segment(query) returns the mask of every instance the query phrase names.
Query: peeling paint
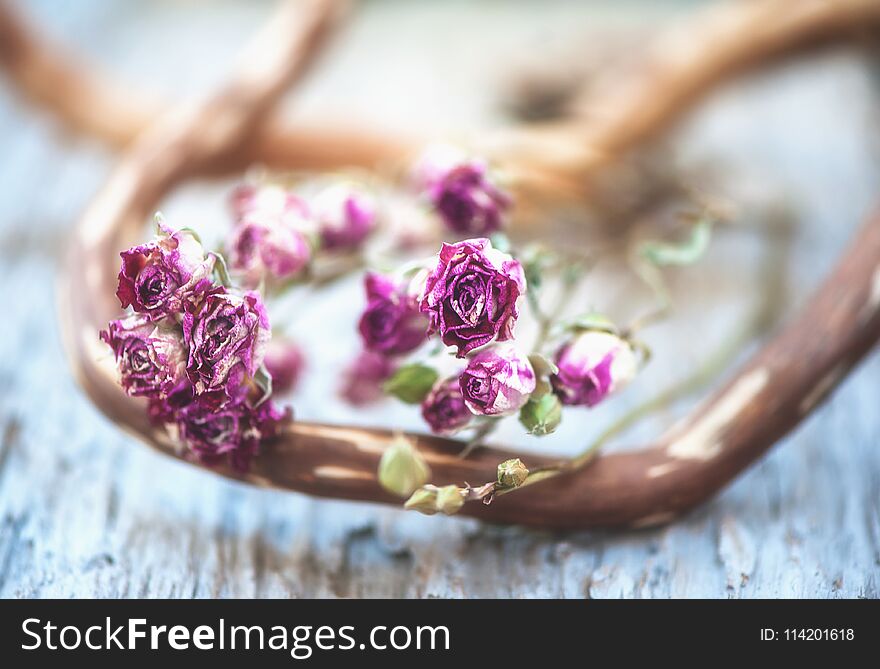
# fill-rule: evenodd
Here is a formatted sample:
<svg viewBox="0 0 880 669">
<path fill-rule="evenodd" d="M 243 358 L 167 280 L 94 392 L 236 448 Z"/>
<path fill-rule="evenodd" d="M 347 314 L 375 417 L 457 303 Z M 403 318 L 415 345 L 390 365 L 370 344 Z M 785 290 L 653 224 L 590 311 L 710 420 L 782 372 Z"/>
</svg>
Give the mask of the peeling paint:
<svg viewBox="0 0 880 669">
<path fill-rule="evenodd" d="M 717 456 L 724 446 L 720 439 L 722 432 L 737 418 L 740 413 L 765 387 L 770 377 L 769 373 L 765 366 L 752 371 L 738 381 L 724 396 L 720 401 L 692 425 L 682 437 L 672 442 L 667 449 L 667 454 L 674 458 L 704 460 L 709 460 Z"/>
</svg>

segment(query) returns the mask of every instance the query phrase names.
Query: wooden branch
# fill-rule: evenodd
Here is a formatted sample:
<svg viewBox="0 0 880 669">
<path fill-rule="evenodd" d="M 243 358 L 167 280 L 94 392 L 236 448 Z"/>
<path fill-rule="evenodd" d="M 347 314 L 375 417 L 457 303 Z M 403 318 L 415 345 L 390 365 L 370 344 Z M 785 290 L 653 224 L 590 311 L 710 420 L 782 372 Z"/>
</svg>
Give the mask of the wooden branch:
<svg viewBox="0 0 880 669">
<path fill-rule="evenodd" d="M 575 182 L 566 190 L 584 192 L 584 180 L 636 147 L 641 147 L 667 130 L 721 83 L 787 56 L 830 43 L 869 41 L 880 28 L 880 0 L 736 0 L 709 6 L 660 32 L 656 38 L 648 42 L 644 52 L 613 68 L 571 104 L 572 118 L 540 127 L 540 133 L 524 134 L 513 147 L 501 147 L 529 174 L 539 175 L 549 170 L 567 175 Z"/>
<path fill-rule="evenodd" d="M 0 65 L 11 81 L 29 101 L 52 111 L 71 130 L 96 137 L 121 150 L 127 147 L 164 112 L 168 105 L 137 86 L 116 81 L 82 61 L 73 53 L 42 35 L 15 11 L 10 0 L 0 0 Z M 418 149 L 419 144 L 402 136 L 329 123 L 292 125 L 275 121 L 262 125 L 249 142 L 229 151 L 222 161 L 206 167 L 209 173 L 244 169 L 255 162 L 273 169 L 299 169 L 330 170 L 345 166 L 373 168 L 396 163 Z M 312 37 L 323 44 L 338 23 L 347 2 L 337 2 L 334 13 Z"/>
<path fill-rule="evenodd" d="M 585 114 L 585 120 L 533 130 L 506 132 L 485 142 L 486 151 L 515 164 L 513 172 L 537 188 L 553 192 L 583 190 L 547 177 L 547 171 L 560 171 L 580 182 L 587 173 L 664 131 L 718 84 L 778 57 L 821 43 L 853 40 L 880 28 L 880 0 L 752 0 L 725 3 L 697 13 L 691 20 L 662 33 L 630 69 L 609 71 L 606 85 L 596 85 L 574 106 Z M 167 107 L 133 86 L 124 86 L 105 78 L 60 47 L 42 37 L 15 14 L 6 0 L 0 0 L 0 64 L 27 97 L 53 111 L 73 129 L 94 135 L 119 148 L 127 146 Z M 423 140 L 333 124 L 293 125 L 276 120 L 266 125 L 252 141 L 229 153 L 222 162 L 211 166 L 216 172 L 244 168 L 256 161 L 274 169 L 334 169 L 344 166 L 374 167 L 397 164 L 420 150 Z"/>
</svg>

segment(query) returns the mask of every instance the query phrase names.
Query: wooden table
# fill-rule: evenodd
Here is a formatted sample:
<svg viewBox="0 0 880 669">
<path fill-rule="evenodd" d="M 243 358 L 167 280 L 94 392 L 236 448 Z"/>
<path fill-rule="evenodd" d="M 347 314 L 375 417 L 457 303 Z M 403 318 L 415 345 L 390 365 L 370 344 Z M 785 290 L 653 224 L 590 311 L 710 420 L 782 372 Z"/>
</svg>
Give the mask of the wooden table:
<svg viewBox="0 0 880 669">
<path fill-rule="evenodd" d="M 7 87 L 0 90 L 0 185 L 0 285 L 4 286 L 0 369 L 0 596 L 11 597 L 878 597 L 880 589 L 880 359 L 874 354 L 806 424 L 711 503 L 671 526 L 657 530 L 550 535 L 447 518 L 428 518 L 401 511 L 244 488 L 155 455 L 122 433 L 94 409 L 71 378 L 57 332 L 54 289 L 66 231 L 101 182 L 114 158 L 86 139 L 61 137 L 53 121 L 24 106 Z M 603 10 L 591 3 L 488 3 L 413 3 L 370 2 L 291 103 L 291 112 L 306 117 L 344 108 L 349 118 L 419 130 L 487 126 L 498 122 L 498 70 L 550 45 L 568 45 L 587 28 L 622 25 L 683 7 Z M 788 271 L 792 307 L 799 303 L 825 272 L 853 229 L 877 199 L 875 89 L 863 59 L 836 50 L 727 88 L 688 123 L 680 145 L 688 160 L 723 156 L 726 173 L 795 202 L 800 227 Z M 44 0 L 27 6 L 54 33 L 123 75 L 180 96 L 216 82 L 239 45 L 268 11 L 261 3 L 103 2 L 64 3 Z M 701 351 L 737 318 L 743 298 L 760 289 L 749 277 L 757 247 L 735 236 L 718 241 L 704 267 L 678 277 L 678 284 L 690 286 L 678 321 L 649 334 L 658 357 L 640 381 L 608 406 L 574 420 L 546 443 L 549 450 L 573 451 L 618 413 L 693 366 Z M 355 412 L 331 400 L 336 371 L 355 340 L 345 304 L 360 304 L 359 287 L 351 283 L 320 302 L 306 303 L 294 327 L 309 345 L 312 372 L 294 401 L 300 416 L 417 427 L 418 421 L 407 408 L 387 404 L 380 412 Z M 173 221 L 204 226 L 222 216 L 222 187 L 200 185 L 174 198 L 165 211 Z M 624 440 L 633 444 L 681 416 L 682 404 L 648 421 Z M 500 438 L 514 444 L 519 431 L 512 425 Z M 615 301 L 597 281 L 597 300 Z"/>
</svg>

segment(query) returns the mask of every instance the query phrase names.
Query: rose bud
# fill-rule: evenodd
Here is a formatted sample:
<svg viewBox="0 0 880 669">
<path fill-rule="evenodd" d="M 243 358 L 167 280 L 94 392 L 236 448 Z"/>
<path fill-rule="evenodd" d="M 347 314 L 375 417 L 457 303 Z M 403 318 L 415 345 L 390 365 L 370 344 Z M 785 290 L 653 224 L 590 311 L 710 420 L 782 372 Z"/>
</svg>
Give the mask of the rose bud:
<svg viewBox="0 0 880 669">
<path fill-rule="evenodd" d="M 302 272 L 311 260 L 312 251 L 308 240 L 302 229 L 305 225 L 306 211 L 300 208 L 300 201 L 295 200 L 286 210 L 280 213 L 260 209 L 249 211 L 233 229 L 227 244 L 230 266 L 243 274 L 243 281 L 250 286 L 256 286 L 263 278 L 283 282 L 294 278 Z"/>
<path fill-rule="evenodd" d="M 377 273 L 368 273 L 364 280 L 367 302 L 367 306 L 360 319 L 358 328 L 365 347 L 371 351 L 388 355 L 400 355 L 414 350 L 426 340 L 428 325 L 427 319 L 420 311 L 416 298 L 407 292 L 407 284 Z"/>
<path fill-rule="evenodd" d="M 452 434 L 466 427 L 474 416 L 465 404 L 458 378 L 453 377 L 441 380 L 436 383 L 428 395 L 423 401 L 421 407 L 422 415 L 433 433 L 443 435 Z"/>
<path fill-rule="evenodd" d="M 431 475 L 430 469 L 422 456 L 404 436 L 398 436 L 394 441 L 383 453 L 377 471 L 377 477 L 381 486 L 388 491 L 401 497 L 408 497 L 418 488 L 427 483 Z"/>
<path fill-rule="evenodd" d="M 155 398 L 163 398 L 185 378 L 186 352 L 179 327 L 159 327 L 143 316 L 135 316 L 111 322 L 106 330 L 99 335 L 113 350 L 122 387 L 128 395 Z"/>
<path fill-rule="evenodd" d="M 594 330 L 583 332 L 561 347 L 554 358 L 559 372 L 551 376 L 551 383 L 555 392 L 563 404 L 594 406 L 608 395 L 624 385 L 634 376 L 637 368 L 637 361 L 635 353 L 629 343 L 612 333 Z"/>
<path fill-rule="evenodd" d="M 519 410 L 528 400 L 536 385 L 536 378 L 528 358 L 519 352 L 511 345 L 505 345 L 481 352 L 469 361 L 468 366 L 459 378 L 460 389 L 467 407 L 474 415 L 499 416 L 509 415 Z"/>
<path fill-rule="evenodd" d="M 189 348 L 187 371 L 197 394 L 220 391 L 228 397 L 234 398 L 242 394 L 244 377 L 252 377 L 263 362 L 266 348 L 270 335 L 270 327 L 266 311 L 258 293 L 250 292 L 242 296 L 228 293 L 225 288 L 219 287 L 207 292 L 198 307 L 189 307 L 184 315 L 183 322 L 184 339 Z"/>
<path fill-rule="evenodd" d="M 518 317 L 518 300 L 526 292 L 526 279 L 521 265 L 509 255 L 494 249 L 489 239 L 473 239 L 451 244 L 444 243 L 439 253 L 438 264 L 427 277 L 420 305 L 421 312 L 428 314 L 431 320 L 429 334 L 438 331 L 444 344 L 457 347 L 457 357 L 464 357 L 471 351 L 494 340 L 504 341 L 512 338 L 514 326 Z"/>
<path fill-rule="evenodd" d="M 504 488 L 515 488 L 519 487 L 525 482 L 529 475 L 529 471 L 519 458 L 505 460 L 497 466 L 497 483 Z"/>
<path fill-rule="evenodd" d="M 246 183 L 238 186 L 234 189 L 230 197 L 230 205 L 235 221 L 239 222 L 248 215 L 257 212 L 270 216 L 294 215 L 307 216 L 307 208 L 303 200 L 280 186 L 273 184 L 265 184 L 261 185 Z"/>
<path fill-rule="evenodd" d="M 294 390 L 297 385 L 305 365 L 305 358 L 301 348 L 293 341 L 277 337 L 272 337 L 268 344 L 264 360 L 265 365 L 272 378 L 273 393 L 284 393 Z"/>
<path fill-rule="evenodd" d="M 511 198 L 494 184 L 490 178 L 486 165 L 478 161 L 470 161 L 453 166 L 447 170 L 437 179 L 427 186 L 427 195 L 433 207 L 449 230 L 461 235 L 488 235 L 501 229 L 504 224 L 504 213 L 510 206 Z"/>
<path fill-rule="evenodd" d="M 343 382 L 339 392 L 341 397 L 353 406 L 362 406 L 370 404 L 382 399 L 385 395 L 382 385 L 394 373 L 396 366 L 393 360 L 381 354 L 368 351 L 364 351 L 348 366 L 343 375 Z"/>
<path fill-rule="evenodd" d="M 426 515 L 433 515 L 439 512 L 449 516 L 458 512 L 464 504 L 467 496 L 467 489 L 459 487 L 453 484 L 440 487 L 430 484 L 426 484 L 416 490 L 404 504 L 404 509 L 417 511 Z"/>
<path fill-rule="evenodd" d="M 371 196 L 345 184 L 339 184 L 323 189 L 310 203 L 318 227 L 322 248 L 329 250 L 349 250 L 357 248 L 372 232 L 376 224 L 376 204 Z"/>
<path fill-rule="evenodd" d="M 185 297 L 202 283 L 207 283 L 213 267 L 213 257 L 206 257 L 201 244 L 192 232 L 185 230 L 175 232 L 160 223 L 159 234 L 155 240 L 147 244 L 133 247 L 121 253 L 122 261 L 118 279 L 117 295 L 123 308 L 132 307 L 135 312 L 148 314 L 152 320 L 180 310 Z"/>
</svg>

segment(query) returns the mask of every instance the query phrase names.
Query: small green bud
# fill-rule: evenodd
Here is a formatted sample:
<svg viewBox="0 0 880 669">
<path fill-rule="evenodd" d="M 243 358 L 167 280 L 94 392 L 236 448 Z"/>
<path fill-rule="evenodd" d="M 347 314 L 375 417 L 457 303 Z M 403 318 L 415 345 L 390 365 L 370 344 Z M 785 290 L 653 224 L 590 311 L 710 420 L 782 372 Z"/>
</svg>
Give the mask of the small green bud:
<svg viewBox="0 0 880 669">
<path fill-rule="evenodd" d="M 412 510 L 420 512 L 427 515 L 432 515 L 437 513 L 437 495 L 438 487 L 429 484 L 421 487 L 413 492 L 409 499 L 405 502 L 404 507 L 407 510 Z"/>
<path fill-rule="evenodd" d="M 417 363 L 401 366 L 383 385 L 384 392 L 410 404 L 417 404 L 422 402 L 431 390 L 438 378 L 437 370 L 429 366 Z"/>
<path fill-rule="evenodd" d="M 432 515 L 441 512 L 447 515 L 452 515 L 458 512 L 465 502 L 466 490 L 453 484 L 441 487 L 428 484 L 417 489 L 404 504 L 404 509 L 417 511 L 427 515 Z"/>
<path fill-rule="evenodd" d="M 505 488 L 516 488 L 522 485 L 528 476 L 529 471 L 518 457 L 513 459 L 509 459 L 499 464 L 497 470 L 497 478 L 498 484 Z"/>
<path fill-rule="evenodd" d="M 437 493 L 436 502 L 437 510 L 447 515 L 452 515 L 458 512 L 464 504 L 466 491 L 455 485 L 448 485 L 438 489 Z"/>
<path fill-rule="evenodd" d="M 418 488 L 426 483 L 430 478 L 430 469 L 423 458 L 407 439 L 401 436 L 394 441 L 384 452 L 380 461 L 378 469 L 378 479 L 383 488 L 394 494 L 403 497 L 409 496 Z"/>
<path fill-rule="evenodd" d="M 548 394 L 552 393 L 553 389 L 551 383 L 545 378 L 537 377 L 535 389 L 531 394 L 529 400 L 536 401 Z"/>
<path fill-rule="evenodd" d="M 560 423 L 562 416 L 562 406 L 556 394 L 548 393 L 537 398 L 533 398 L 522 407 L 519 417 L 520 421 L 530 434 L 541 436 L 553 433 Z"/>
</svg>

